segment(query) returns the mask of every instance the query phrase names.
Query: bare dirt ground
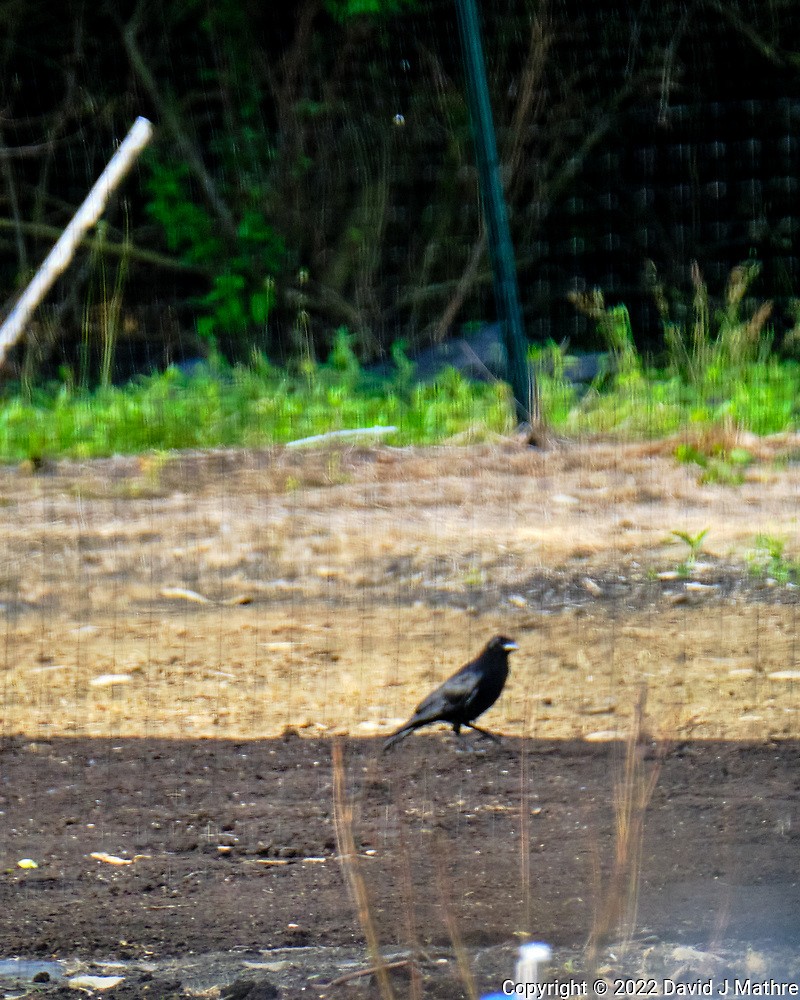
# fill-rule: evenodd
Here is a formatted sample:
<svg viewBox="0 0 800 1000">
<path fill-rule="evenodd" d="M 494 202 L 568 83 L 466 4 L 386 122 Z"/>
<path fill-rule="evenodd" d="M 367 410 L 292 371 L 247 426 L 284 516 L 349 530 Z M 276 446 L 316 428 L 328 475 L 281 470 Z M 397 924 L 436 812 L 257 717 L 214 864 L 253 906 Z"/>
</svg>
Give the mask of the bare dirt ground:
<svg viewBox="0 0 800 1000">
<path fill-rule="evenodd" d="M 588 962 L 582 947 L 629 871 L 641 872 L 638 917 L 632 948 L 597 953 L 607 973 L 792 975 L 799 914 L 797 768 L 800 715 L 798 596 L 787 571 L 799 556 L 800 440 L 738 441 L 756 457 L 742 486 L 701 485 L 698 468 L 674 461 L 674 444 L 565 443 L 540 453 L 509 442 L 470 448 L 222 452 L 23 467 L 0 472 L 3 538 L 0 595 L 4 610 L 0 836 L 2 863 L 0 938 L 5 954 L 64 960 L 64 974 L 81 963 L 129 962 L 111 996 L 185 996 L 236 980 L 236 997 L 377 995 L 369 976 L 331 982 L 371 964 L 363 943 L 373 923 L 379 944 L 404 964 L 392 973 L 399 996 L 457 996 L 497 987 L 512 966 L 515 943 L 531 933 L 555 944 L 562 978 Z M 416 736 L 384 758 L 379 737 L 404 720 L 421 697 L 498 631 L 519 642 L 505 694 L 483 721 L 505 740 L 467 753 L 437 733 Z M 645 796 L 641 856 L 634 836 L 620 866 L 619 810 L 625 745 L 643 689 L 647 707 L 630 788 Z M 341 740 L 356 857 L 343 868 L 333 823 L 331 746 Z M 693 566 L 675 532 L 706 535 Z M 68 992 L 54 970 L 36 995 Z M 770 564 L 760 534 L 782 553 Z M 354 876 L 366 895 L 351 902 Z M 104 852 L 130 865 L 91 857 Z"/>
</svg>

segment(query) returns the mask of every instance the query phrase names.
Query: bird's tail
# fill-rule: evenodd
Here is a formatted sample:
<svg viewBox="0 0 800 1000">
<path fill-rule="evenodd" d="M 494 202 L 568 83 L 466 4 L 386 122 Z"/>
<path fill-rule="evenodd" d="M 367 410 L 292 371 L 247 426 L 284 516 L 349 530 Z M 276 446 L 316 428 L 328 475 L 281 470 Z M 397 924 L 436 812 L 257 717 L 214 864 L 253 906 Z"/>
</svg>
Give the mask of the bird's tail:
<svg viewBox="0 0 800 1000">
<path fill-rule="evenodd" d="M 418 727 L 415 725 L 405 724 L 387 738 L 383 745 L 382 752 L 387 752 L 390 748 L 404 739 Z"/>
</svg>

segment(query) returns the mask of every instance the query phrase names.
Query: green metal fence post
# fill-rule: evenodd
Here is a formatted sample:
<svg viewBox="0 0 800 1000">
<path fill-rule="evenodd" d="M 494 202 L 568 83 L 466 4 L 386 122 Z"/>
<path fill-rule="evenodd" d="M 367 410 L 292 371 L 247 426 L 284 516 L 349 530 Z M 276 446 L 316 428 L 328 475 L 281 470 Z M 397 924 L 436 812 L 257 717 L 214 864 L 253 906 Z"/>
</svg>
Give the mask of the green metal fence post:
<svg viewBox="0 0 800 1000">
<path fill-rule="evenodd" d="M 509 380 L 514 396 L 517 417 L 521 423 L 531 423 L 539 418 L 534 412 L 536 395 L 534 377 L 527 360 L 527 343 L 520 304 L 514 254 L 500 172 L 498 152 L 488 89 L 477 9 L 475 0 L 456 0 L 457 11 L 464 58 L 468 100 L 479 176 L 479 186 L 487 231 L 497 312 L 503 331 L 509 361 Z"/>
</svg>

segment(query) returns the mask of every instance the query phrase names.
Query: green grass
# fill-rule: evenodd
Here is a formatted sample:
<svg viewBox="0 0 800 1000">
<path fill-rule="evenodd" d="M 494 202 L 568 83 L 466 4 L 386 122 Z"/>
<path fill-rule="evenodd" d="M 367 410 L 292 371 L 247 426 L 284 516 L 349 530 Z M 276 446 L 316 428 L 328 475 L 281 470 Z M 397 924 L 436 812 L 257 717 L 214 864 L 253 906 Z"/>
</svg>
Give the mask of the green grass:
<svg viewBox="0 0 800 1000">
<path fill-rule="evenodd" d="M 747 468 L 753 462 L 753 457 L 745 448 L 729 447 L 728 442 L 721 440 L 713 443 L 704 449 L 688 442 L 682 443 L 676 447 L 674 454 L 678 462 L 697 465 L 701 471 L 697 482 L 702 485 L 715 483 L 720 485 L 739 486 L 745 481 Z"/>
<path fill-rule="evenodd" d="M 365 374 L 340 344 L 327 365 L 306 364 L 293 372 L 276 368 L 257 356 L 250 365 L 229 367 L 217 362 L 189 377 L 174 369 L 118 387 L 101 387 L 91 392 L 61 383 L 26 394 L 7 390 L 0 406 L 0 461 L 11 462 L 32 458 L 65 456 L 83 458 L 147 451 L 228 446 L 262 447 L 341 429 L 393 425 L 398 432 L 381 440 L 394 445 L 483 440 L 514 430 L 509 388 L 502 383 L 472 384 L 450 369 L 431 384 L 416 385 L 407 366 L 392 380 L 382 382 Z M 607 376 L 581 397 L 566 379 L 560 350 L 552 346 L 537 353 L 550 359 L 538 381 L 545 421 L 558 433 L 585 435 L 612 434 L 626 438 L 658 438 L 687 428 L 733 426 L 763 434 L 797 428 L 800 396 L 800 364 L 771 358 L 737 369 L 735 377 L 721 373 L 691 385 L 674 373 L 651 371 L 633 363 L 617 376 Z M 740 483 L 746 463 L 738 455 L 698 456 L 676 453 L 677 460 L 696 462 L 709 481 Z"/>
<path fill-rule="evenodd" d="M 397 426 L 397 434 L 385 439 L 397 444 L 438 442 L 466 432 L 475 439 L 511 429 L 511 410 L 505 385 L 471 385 L 453 372 L 445 372 L 435 384 L 421 386 L 371 385 L 365 380 L 353 380 L 345 373 L 319 368 L 293 375 L 261 363 L 186 377 L 175 369 L 123 386 L 84 392 L 63 386 L 37 391 L 29 401 L 20 395 L 7 396 L 0 407 L 0 462 L 47 456 L 93 457 L 153 450 L 229 446 L 265 446 L 341 429 L 388 425 Z"/>
<path fill-rule="evenodd" d="M 687 427 L 727 423 L 762 435 L 796 428 L 800 411 L 800 367 L 795 361 L 782 361 L 774 357 L 762 362 L 755 362 L 738 372 L 735 377 L 727 377 L 724 373 L 691 386 L 678 376 L 656 371 L 636 372 L 619 376 L 610 391 L 590 391 L 580 405 L 571 409 L 565 422 L 565 429 L 578 433 L 613 433 L 636 437 L 662 437 Z"/>
<path fill-rule="evenodd" d="M 783 584 L 796 582 L 800 568 L 797 561 L 787 558 L 784 554 L 786 540 L 769 534 L 757 534 L 754 547 L 746 556 L 749 569 L 752 575 L 760 579 L 770 579 Z"/>
<path fill-rule="evenodd" d="M 661 437 L 693 425 L 703 427 L 725 424 L 764 435 L 796 427 L 798 415 L 797 391 L 800 386 L 800 369 L 795 361 L 781 360 L 772 352 L 774 332 L 768 324 L 774 303 L 754 299 L 751 294 L 761 271 L 761 263 L 748 259 L 732 269 L 720 296 L 712 297 L 697 263 L 691 263 L 691 291 L 667 290 L 659 279 L 652 261 L 647 264 L 646 281 L 661 319 L 664 345 L 664 365 L 661 371 L 646 370 L 635 346 L 629 315 L 624 305 L 607 306 L 601 290 L 568 296 L 578 310 L 592 320 L 603 343 L 617 363 L 614 391 L 589 393 L 582 406 L 571 412 L 567 427 L 580 431 L 626 433 L 635 436 Z M 735 484 L 744 474 L 735 461 L 717 461 L 708 465 L 705 481 Z M 800 343 L 800 302 L 794 302 L 795 326 L 784 338 L 784 346 L 791 351 Z"/>
</svg>

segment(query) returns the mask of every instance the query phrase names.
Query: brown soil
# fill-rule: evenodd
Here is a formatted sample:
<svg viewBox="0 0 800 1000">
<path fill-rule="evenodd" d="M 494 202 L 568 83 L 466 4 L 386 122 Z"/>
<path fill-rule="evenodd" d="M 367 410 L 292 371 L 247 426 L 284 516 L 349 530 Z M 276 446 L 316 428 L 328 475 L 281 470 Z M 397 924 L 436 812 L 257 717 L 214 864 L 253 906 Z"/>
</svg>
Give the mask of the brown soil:
<svg viewBox="0 0 800 1000">
<path fill-rule="evenodd" d="M 641 873 L 633 964 L 652 969 L 739 968 L 724 949 L 739 940 L 768 956 L 800 932 L 796 800 L 800 702 L 797 591 L 792 587 L 800 481 L 795 438 L 742 442 L 757 458 L 741 487 L 701 485 L 697 468 L 676 464 L 669 445 L 569 444 L 540 453 L 509 443 L 472 448 L 196 454 L 62 464 L 0 473 L 4 561 L 0 581 L 5 613 L 0 791 L 2 865 L 0 935 L 6 955 L 134 963 L 110 996 L 176 995 L 210 986 L 165 959 L 221 952 L 241 960 L 210 984 L 239 979 L 239 995 L 255 1000 L 276 984 L 282 995 L 377 995 L 368 978 L 323 985 L 368 958 L 362 942 L 372 924 L 382 947 L 416 958 L 427 996 L 459 996 L 466 988 L 468 960 L 482 991 L 510 972 L 516 940 L 530 932 L 556 946 L 558 961 L 587 962 L 581 946 L 605 919 L 622 931 L 633 900 L 623 892 Z M 439 733 L 415 736 L 383 758 L 378 737 L 405 719 L 422 695 L 500 630 L 519 641 L 507 690 L 482 721 L 505 739 L 467 752 Z M 333 823 L 331 747 L 341 738 L 357 856 L 343 868 Z M 671 533 L 707 530 L 696 565 L 686 567 L 688 546 Z M 624 739 L 636 728 L 635 707 L 644 692 L 647 704 L 626 778 Z M 628 815 L 628 847 L 615 808 L 623 788 L 642 798 Z M 758 534 L 785 544 L 781 558 L 768 564 Z M 405 966 L 394 973 L 399 995 L 416 995 Z M 667 941 L 702 947 L 698 953 L 664 951 Z M 360 908 L 349 900 L 354 879 L 366 892 Z M 134 863 L 121 865 L 91 857 L 101 851 Z M 640 855 L 635 826 L 643 814 L 645 831 Z M 67 987 L 37 986 L 55 996 Z"/>
</svg>

